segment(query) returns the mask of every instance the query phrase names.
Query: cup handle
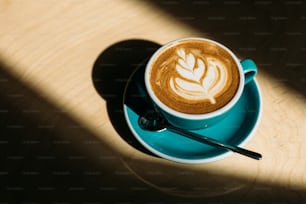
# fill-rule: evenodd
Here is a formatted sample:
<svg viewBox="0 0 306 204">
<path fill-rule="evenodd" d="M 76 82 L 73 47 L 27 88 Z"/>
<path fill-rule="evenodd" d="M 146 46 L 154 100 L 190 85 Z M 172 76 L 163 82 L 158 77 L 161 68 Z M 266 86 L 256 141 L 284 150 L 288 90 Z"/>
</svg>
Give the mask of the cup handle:
<svg viewBox="0 0 306 204">
<path fill-rule="evenodd" d="M 253 80 L 254 76 L 255 77 L 257 73 L 257 67 L 253 60 L 249 59 L 245 59 L 241 61 L 241 64 L 244 72 L 245 78 L 245 84 L 246 84 Z"/>
</svg>

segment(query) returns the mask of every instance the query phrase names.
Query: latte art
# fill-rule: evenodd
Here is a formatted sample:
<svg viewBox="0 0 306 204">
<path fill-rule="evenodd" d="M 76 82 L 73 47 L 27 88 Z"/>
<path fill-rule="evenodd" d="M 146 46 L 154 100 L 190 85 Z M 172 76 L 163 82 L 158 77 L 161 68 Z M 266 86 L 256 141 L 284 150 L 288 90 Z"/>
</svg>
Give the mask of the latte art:
<svg viewBox="0 0 306 204">
<path fill-rule="evenodd" d="M 185 40 L 165 48 L 152 59 L 149 76 L 151 88 L 158 100 L 170 108 L 180 112 L 192 114 L 199 114 L 208 113 L 219 109 L 226 105 L 234 96 L 238 88 L 240 79 L 239 70 L 235 61 L 228 51 L 211 42 L 196 40 Z"/>
<path fill-rule="evenodd" d="M 176 77 L 171 77 L 170 82 L 170 86 L 172 90 L 180 96 L 189 100 L 209 100 L 211 104 L 215 104 L 216 102 L 215 96 L 221 93 L 225 87 L 228 75 L 227 71 L 223 64 L 218 59 L 210 58 L 202 59 L 198 57 L 191 51 L 186 54 L 185 48 L 181 48 L 177 50 L 177 54 L 179 57 L 175 67 L 177 72 L 180 75 Z M 197 49 L 196 52 L 200 52 Z"/>
</svg>

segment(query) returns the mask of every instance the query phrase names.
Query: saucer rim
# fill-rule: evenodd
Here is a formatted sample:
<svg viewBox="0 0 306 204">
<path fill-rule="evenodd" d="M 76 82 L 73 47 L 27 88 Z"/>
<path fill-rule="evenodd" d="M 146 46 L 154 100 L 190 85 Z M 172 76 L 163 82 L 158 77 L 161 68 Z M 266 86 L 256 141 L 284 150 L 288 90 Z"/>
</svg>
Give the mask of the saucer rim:
<svg viewBox="0 0 306 204">
<path fill-rule="evenodd" d="M 161 152 L 152 147 L 145 142 L 139 135 L 136 131 L 131 123 L 127 108 L 128 108 L 126 104 L 125 105 L 126 94 L 130 81 L 130 80 L 129 80 L 126 86 L 125 91 L 123 97 L 123 108 L 125 119 L 129 127 L 129 128 L 132 132 L 134 137 L 148 150 L 157 156 L 172 161 L 185 164 L 200 164 L 209 163 L 221 160 L 235 153 L 231 151 L 227 151 L 219 155 L 203 159 L 184 159 L 168 155 Z M 257 117 L 255 123 L 250 131 L 251 132 L 247 135 L 245 137 L 237 146 L 242 147 L 253 137 L 255 131 L 258 127 L 262 114 L 262 96 L 260 88 L 256 78 L 255 78 L 249 83 L 254 82 L 255 86 L 257 90 L 258 98 L 258 103 L 259 107 L 257 113 Z M 132 74 L 130 79 L 132 78 L 132 77 L 138 69 L 136 69 Z"/>
</svg>

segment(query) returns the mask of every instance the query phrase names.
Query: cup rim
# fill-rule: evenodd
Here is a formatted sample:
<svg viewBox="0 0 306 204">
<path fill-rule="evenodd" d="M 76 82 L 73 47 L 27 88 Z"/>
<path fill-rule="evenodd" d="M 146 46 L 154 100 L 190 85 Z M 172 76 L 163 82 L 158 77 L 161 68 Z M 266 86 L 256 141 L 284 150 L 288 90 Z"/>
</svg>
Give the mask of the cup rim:
<svg viewBox="0 0 306 204">
<path fill-rule="evenodd" d="M 163 45 L 158 49 L 155 52 L 150 58 L 146 65 L 145 74 L 144 79 L 145 77 L 145 83 L 146 89 L 152 101 L 160 108 L 167 113 L 179 118 L 196 120 L 203 119 L 207 119 L 215 117 L 221 115 L 229 110 L 236 104 L 240 97 L 243 91 L 243 88 L 245 84 L 245 79 L 243 69 L 239 59 L 230 49 L 220 43 L 210 39 L 197 37 L 186 37 L 184 38 L 180 38 L 169 42 Z M 203 41 L 207 42 L 212 43 L 220 47 L 230 54 L 233 59 L 237 65 L 240 77 L 240 80 L 238 88 L 233 98 L 225 105 L 219 109 L 211 112 L 199 114 L 194 114 L 186 113 L 175 110 L 171 108 L 165 104 L 155 95 L 150 82 L 150 76 L 151 66 L 159 54 L 167 48 L 182 41 L 186 41 L 187 40 L 194 40 Z"/>
</svg>

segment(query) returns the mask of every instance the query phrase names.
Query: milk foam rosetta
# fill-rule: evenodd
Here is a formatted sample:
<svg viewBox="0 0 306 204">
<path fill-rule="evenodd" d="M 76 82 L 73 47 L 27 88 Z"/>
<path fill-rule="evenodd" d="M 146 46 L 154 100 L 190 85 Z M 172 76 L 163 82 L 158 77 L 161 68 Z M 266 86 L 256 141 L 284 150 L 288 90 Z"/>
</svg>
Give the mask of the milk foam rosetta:
<svg viewBox="0 0 306 204">
<path fill-rule="evenodd" d="M 200 58 L 199 58 L 191 51 L 186 55 L 186 48 L 181 48 L 177 50 L 177 54 L 179 57 L 176 63 L 175 68 L 179 75 L 175 77 L 171 77 L 170 82 L 170 86 L 173 92 L 184 98 L 188 100 L 209 100 L 211 104 L 215 104 L 216 102 L 215 96 L 221 93 L 225 87 L 228 76 L 227 70 L 226 69 L 222 62 L 217 59 L 210 57 L 206 58 L 206 63 Z M 197 49 L 193 51 L 199 52 Z"/>
<path fill-rule="evenodd" d="M 236 63 L 232 56 L 226 50 L 211 42 L 192 40 L 187 40 L 166 48 L 160 53 L 152 63 L 150 74 L 150 83 L 154 93 L 161 102 L 173 109 L 184 113 L 199 114 L 211 112 L 221 108 L 229 102 L 234 96 L 238 88 L 240 79 L 239 75 L 239 71 Z"/>
</svg>

